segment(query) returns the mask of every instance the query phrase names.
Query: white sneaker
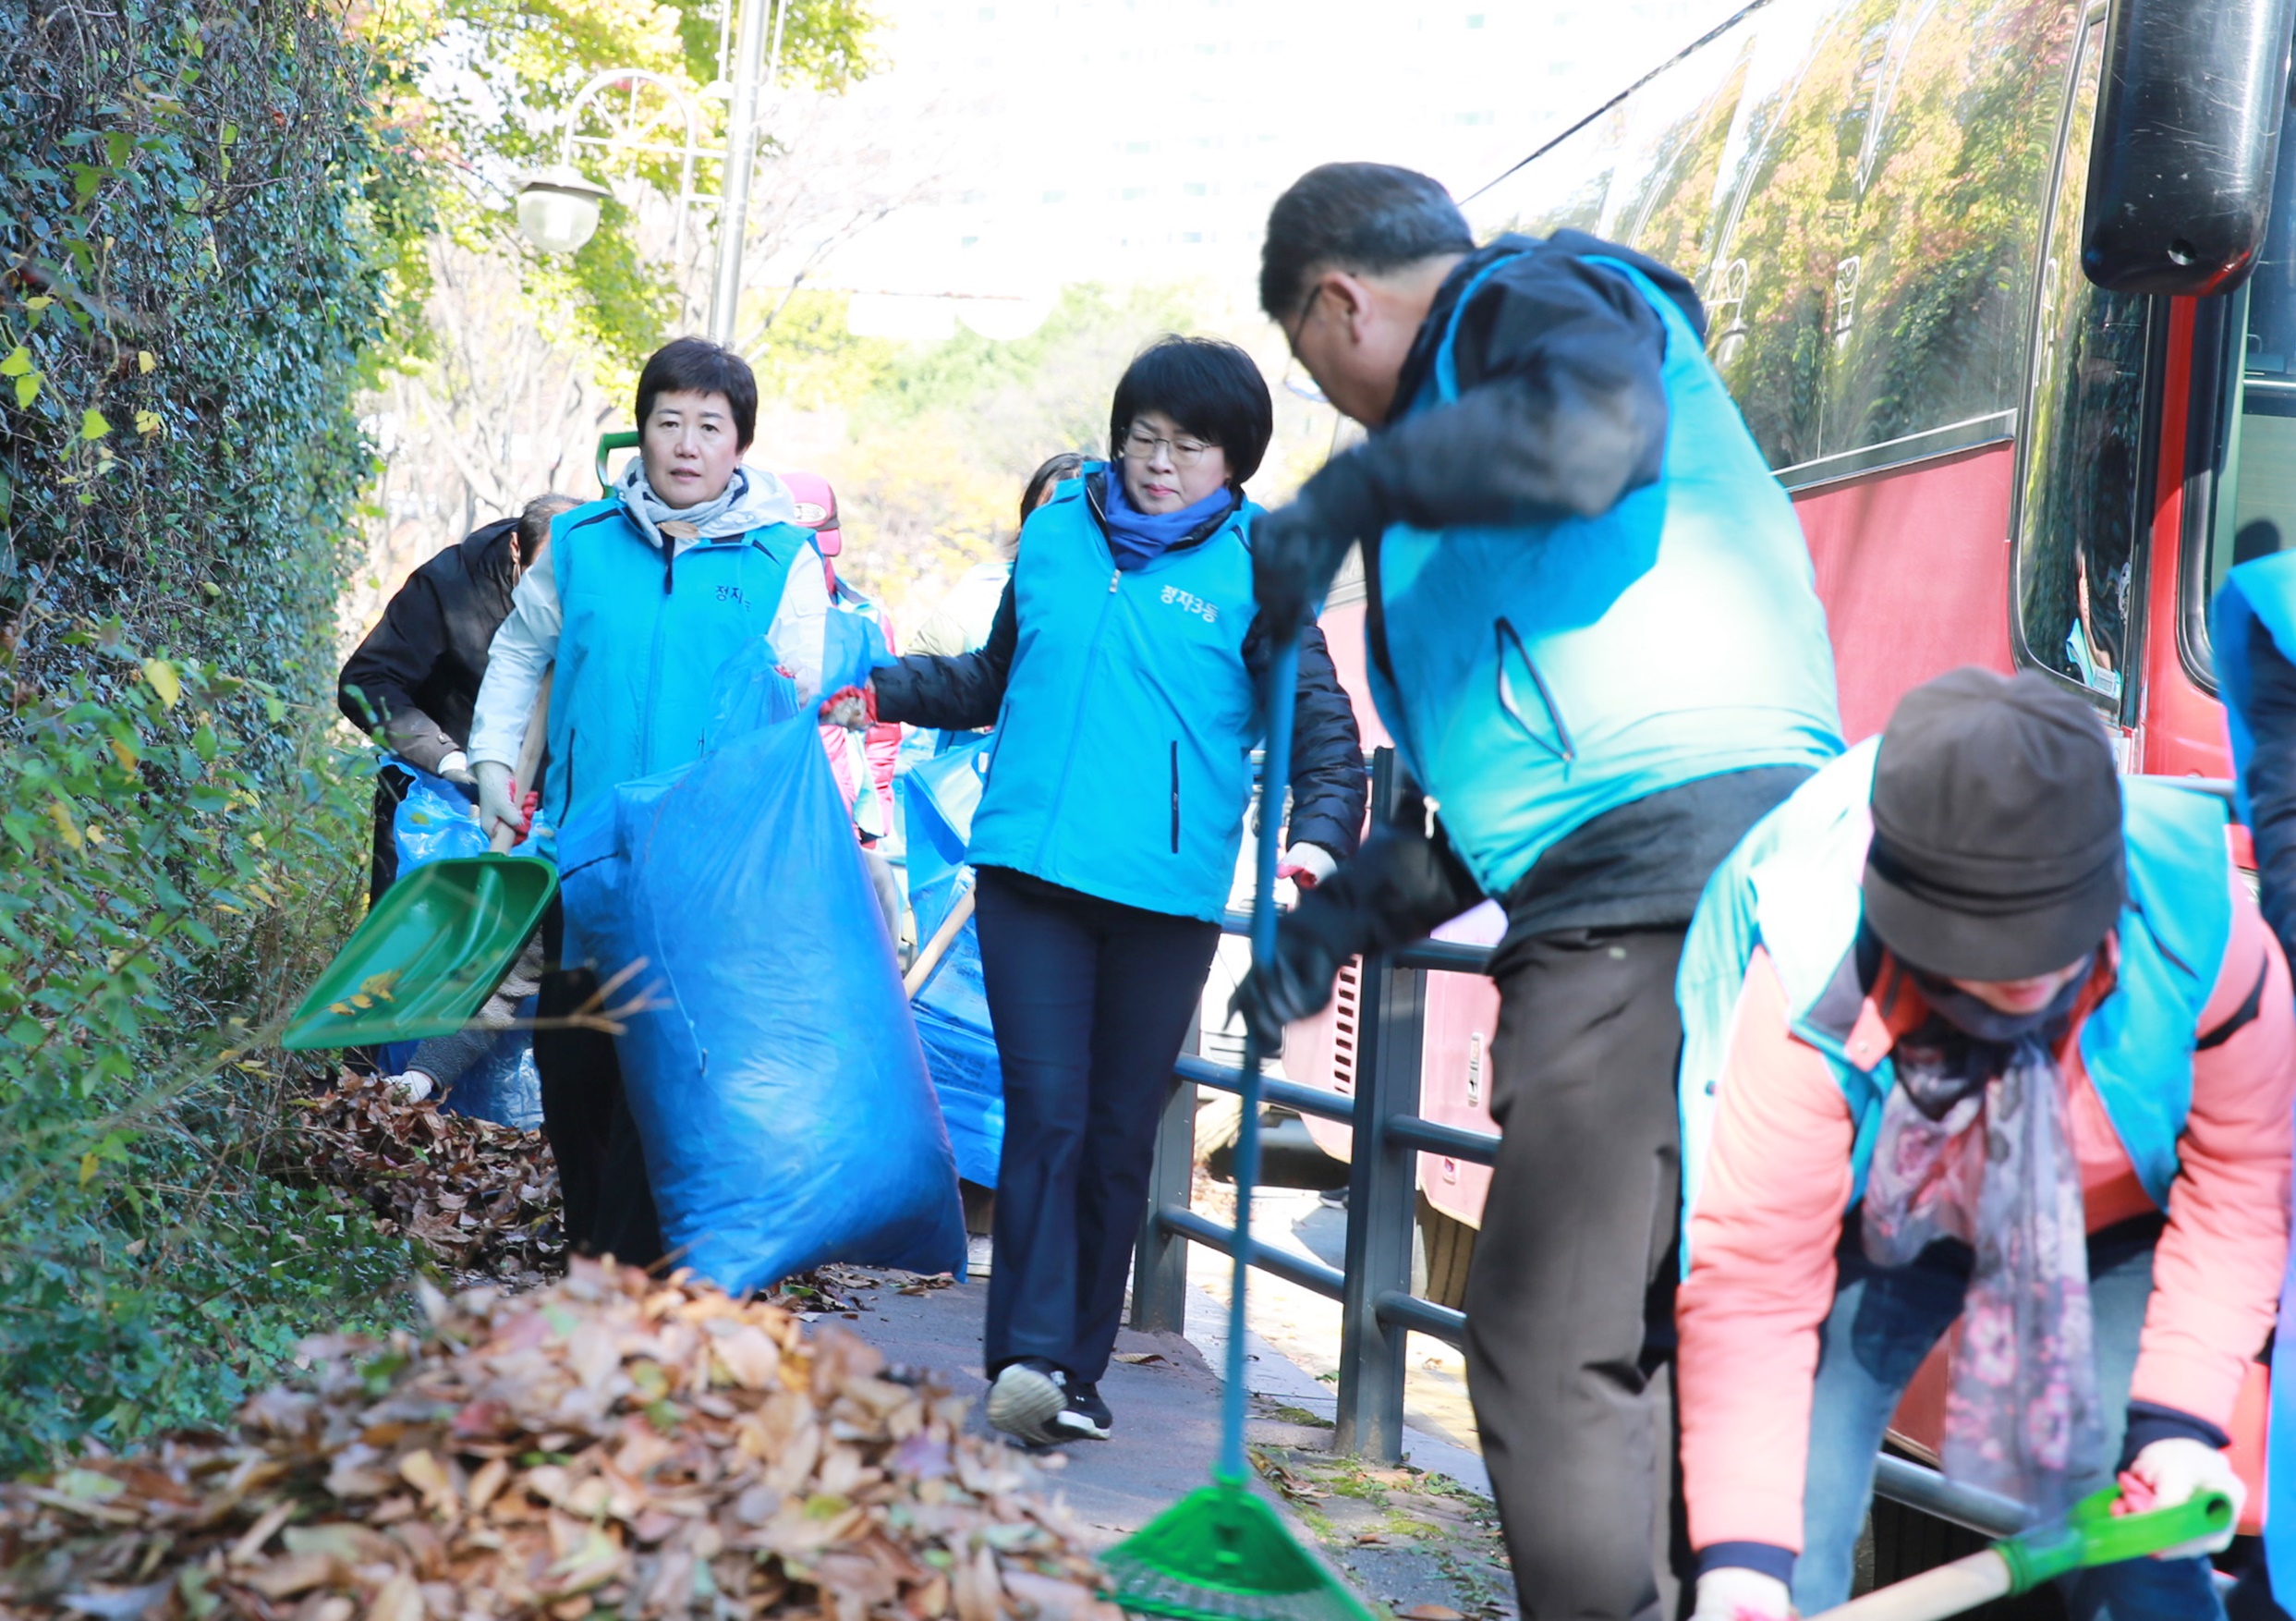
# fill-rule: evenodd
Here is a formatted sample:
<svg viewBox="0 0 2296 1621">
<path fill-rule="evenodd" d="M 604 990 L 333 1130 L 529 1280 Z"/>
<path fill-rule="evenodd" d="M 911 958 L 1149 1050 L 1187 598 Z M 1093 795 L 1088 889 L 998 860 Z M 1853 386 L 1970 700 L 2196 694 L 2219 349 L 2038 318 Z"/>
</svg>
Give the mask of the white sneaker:
<svg viewBox="0 0 2296 1621">
<path fill-rule="evenodd" d="M 1028 1445 L 1040 1447 L 1068 1438 L 1058 1422 L 1068 1404 L 1065 1372 L 1042 1359 L 1031 1358 L 1006 1365 L 997 1375 L 988 1399 L 986 1416 L 991 1427 Z"/>
</svg>

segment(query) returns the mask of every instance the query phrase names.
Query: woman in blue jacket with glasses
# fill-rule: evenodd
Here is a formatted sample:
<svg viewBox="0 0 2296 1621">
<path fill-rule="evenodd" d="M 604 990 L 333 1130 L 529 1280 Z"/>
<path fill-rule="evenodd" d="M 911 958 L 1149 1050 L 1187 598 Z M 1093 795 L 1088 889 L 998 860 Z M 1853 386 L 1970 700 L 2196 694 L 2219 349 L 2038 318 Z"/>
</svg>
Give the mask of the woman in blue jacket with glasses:
<svg viewBox="0 0 2296 1621">
<path fill-rule="evenodd" d="M 1160 1112 L 1217 945 L 1234 874 L 1263 721 L 1258 688 L 1272 652 L 1256 619 L 1245 482 L 1259 466 L 1272 431 L 1271 397 L 1255 362 L 1233 344 L 1175 335 L 1144 349 L 1118 383 L 1112 415 L 1112 463 L 1089 463 L 1027 519 L 1018 563 L 983 648 L 956 657 L 910 656 L 875 672 L 869 689 L 843 693 L 845 710 L 930 727 L 998 726 L 989 780 L 972 826 L 978 936 L 1007 1103 L 985 1342 L 991 1424 L 1030 1444 L 1108 1436 L 1112 1415 L 1096 1390 L 1113 1346 Z M 1287 863 L 1308 884 L 1355 850 L 1367 801 L 1359 733 L 1319 633 L 1308 628 L 1301 648 Z"/>
</svg>

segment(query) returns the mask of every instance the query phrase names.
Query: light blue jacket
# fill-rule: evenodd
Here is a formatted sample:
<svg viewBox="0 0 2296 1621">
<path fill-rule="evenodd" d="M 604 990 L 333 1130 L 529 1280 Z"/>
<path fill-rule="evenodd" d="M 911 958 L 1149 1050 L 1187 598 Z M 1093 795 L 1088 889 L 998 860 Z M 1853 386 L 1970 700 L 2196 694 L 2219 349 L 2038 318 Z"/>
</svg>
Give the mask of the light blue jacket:
<svg viewBox="0 0 2296 1621">
<path fill-rule="evenodd" d="M 1081 478 L 1063 482 L 1054 499 L 1031 516 L 1013 580 L 1018 632 L 985 788 L 974 819 L 968 858 L 975 865 L 1008 868 L 1078 892 L 1161 913 L 1216 920 L 1223 913 L 1233 881 L 1262 717 L 1242 650 L 1256 615 L 1247 527 L 1259 509 L 1246 502 L 1204 541 L 1173 549 L 1131 571 L 1118 571 Z"/>
<path fill-rule="evenodd" d="M 793 523 L 771 523 L 741 535 L 696 542 L 668 564 L 614 496 L 563 513 L 553 524 L 552 561 L 562 616 L 549 720 L 550 765 L 544 789 L 545 822 L 560 828 L 581 803 L 617 786 L 686 763 L 711 750 L 716 678 L 748 644 L 763 641 L 774 620 L 792 566 L 800 556 L 818 568 L 811 531 Z"/>
<path fill-rule="evenodd" d="M 1394 525 L 1380 539 L 1375 574 L 1389 666 L 1372 659 L 1371 689 L 1380 716 L 1486 894 L 1504 895 L 1555 842 L 1596 816 L 1650 794 L 1711 775 L 1755 767 L 1821 764 L 1841 750 L 1831 652 L 1800 525 L 1680 308 L 1627 264 L 1598 257 L 1588 262 L 1623 274 L 1667 324 L 1664 384 L 1670 416 L 1661 477 L 1597 517 L 1500 528 L 1427 530 Z M 1459 298 L 1415 411 L 1456 400 L 1458 322 L 1476 291 L 1472 284 Z"/>
</svg>

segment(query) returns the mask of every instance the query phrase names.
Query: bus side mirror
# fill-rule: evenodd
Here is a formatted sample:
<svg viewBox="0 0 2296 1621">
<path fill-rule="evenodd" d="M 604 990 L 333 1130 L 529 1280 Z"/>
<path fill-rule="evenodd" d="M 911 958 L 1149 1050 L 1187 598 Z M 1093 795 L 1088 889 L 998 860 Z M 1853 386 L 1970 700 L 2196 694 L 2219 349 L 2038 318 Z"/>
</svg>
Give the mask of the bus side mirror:
<svg viewBox="0 0 2296 1621">
<path fill-rule="evenodd" d="M 2229 290 L 2244 279 L 2264 239 L 2288 83 L 2294 0 L 2114 0 L 2108 26 L 2104 74 L 2090 159 L 2083 240 L 2083 268 L 2093 282 L 2112 292 L 2205 296 Z"/>
</svg>

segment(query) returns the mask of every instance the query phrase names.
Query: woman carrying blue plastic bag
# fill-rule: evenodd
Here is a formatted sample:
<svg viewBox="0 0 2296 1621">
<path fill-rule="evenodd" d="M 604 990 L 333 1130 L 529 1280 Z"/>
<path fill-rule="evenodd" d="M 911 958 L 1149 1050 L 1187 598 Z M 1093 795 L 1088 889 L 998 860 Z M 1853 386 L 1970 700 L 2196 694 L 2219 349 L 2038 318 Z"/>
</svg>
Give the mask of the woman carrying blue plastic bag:
<svg viewBox="0 0 2296 1621">
<path fill-rule="evenodd" d="M 578 808 L 623 784 L 686 765 L 714 746 L 712 708 L 719 672 L 752 643 L 768 639 L 793 674 L 800 703 L 818 693 L 831 603 L 820 556 L 787 490 L 774 474 L 741 465 L 754 434 L 758 390 L 749 366 L 733 350 L 690 336 L 674 341 L 649 359 L 636 389 L 641 450 L 606 497 L 563 513 L 552 525 L 549 564 L 527 572 L 491 648 L 468 747 L 485 826 L 526 827 L 520 800 L 538 785 L 514 782 L 512 769 L 545 672 L 553 670 L 541 815 L 563 829 Z M 558 1024 L 536 1032 L 545 1127 L 560 1171 L 569 1249 L 650 1265 L 663 1254 L 659 1226 L 612 1039 L 598 1030 Z M 561 908 L 546 914 L 540 1016 L 548 1022 L 575 1014 L 597 988 L 597 975 L 565 938 Z"/>
<path fill-rule="evenodd" d="M 1116 462 L 1089 464 L 1027 519 L 1017 565 L 984 647 L 958 657 L 911 656 L 876 672 L 869 688 L 832 696 L 838 719 L 879 718 L 944 728 L 1000 728 L 968 853 L 979 877 L 976 916 L 1006 1107 L 985 1341 L 990 1424 L 1030 1444 L 1108 1436 L 1112 1416 L 1096 1390 L 1114 1341 L 1160 1115 L 1217 942 L 1235 869 L 1261 728 L 1257 682 L 1272 651 L 1256 625 L 1245 481 L 1258 467 L 1273 428 L 1269 392 L 1249 356 L 1226 342 L 1166 337 L 1141 352 L 1117 386 L 1111 419 Z M 1289 862 L 1314 874 L 1355 850 L 1367 799 L 1358 731 L 1320 636 L 1309 629 L 1301 649 Z"/>
</svg>

